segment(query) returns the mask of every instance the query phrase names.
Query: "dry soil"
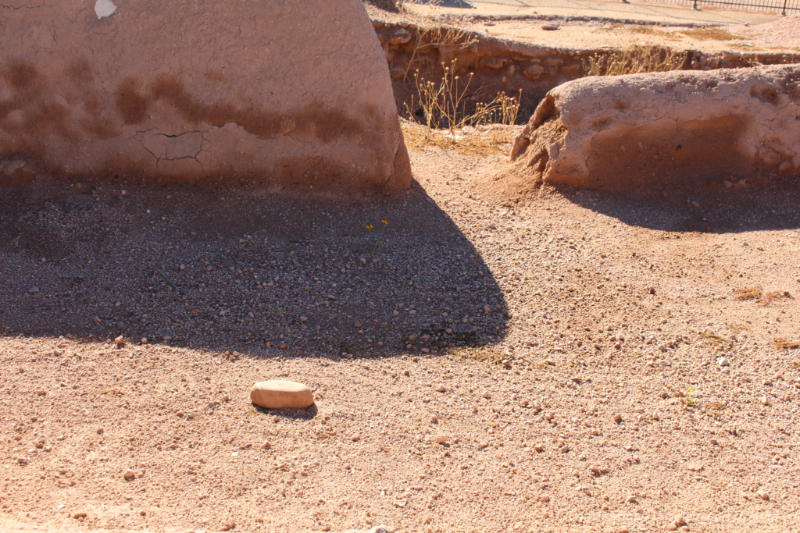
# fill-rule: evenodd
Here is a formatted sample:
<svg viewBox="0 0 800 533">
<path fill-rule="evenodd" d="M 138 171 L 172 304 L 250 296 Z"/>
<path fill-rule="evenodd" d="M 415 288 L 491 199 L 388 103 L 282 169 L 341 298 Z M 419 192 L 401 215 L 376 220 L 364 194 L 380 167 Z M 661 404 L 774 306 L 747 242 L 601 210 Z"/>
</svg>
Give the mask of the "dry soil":
<svg viewBox="0 0 800 533">
<path fill-rule="evenodd" d="M 442 148 L 409 136 L 417 184 L 406 194 L 362 202 L 253 191 L 108 184 L 68 185 L 45 179 L 1 191 L 0 214 L 0 529 L 11 531 L 338 531 L 386 524 L 403 531 L 792 531 L 800 524 L 800 343 L 800 191 L 797 187 L 736 185 L 646 199 L 570 191 L 511 192 L 494 179 L 506 163 L 505 147 Z M 316 405 L 306 411 L 268 412 L 251 407 L 247 390 L 256 381 L 279 377 L 298 379 L 316 390 Z"/>
</svg>

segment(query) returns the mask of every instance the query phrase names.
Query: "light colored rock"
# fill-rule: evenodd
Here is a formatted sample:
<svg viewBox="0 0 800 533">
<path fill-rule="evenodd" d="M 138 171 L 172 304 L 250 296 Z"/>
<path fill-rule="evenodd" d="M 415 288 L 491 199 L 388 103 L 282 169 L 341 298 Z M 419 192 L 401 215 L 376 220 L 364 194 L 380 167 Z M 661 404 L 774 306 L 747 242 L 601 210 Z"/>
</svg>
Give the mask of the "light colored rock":
<svg viewBox="0 0 800 533">
<path fill-rule="evenodd" d="M 395 529 L 389 526 L 383 525 L 379 525 L 373 527 L 369 529 L 355 529 L 345 530 L 344 533 L 394 533 Z"/>
<path fill-rule="evenodd" d="M 104 179 L 117 175 L 152 181 L 213 182 L 242 182 L 292 188 L 336 191 L 407 188 L 412 177 L 383 52 L 360 0 L 289 0 L 270 2 L 196 0 L 192 2 L 52 0 L 22 1 L 1 11 L 0 30 L 0 168 L 21 166 L 65 177 Z"/>
<path fill-rule="evenodd" d="M 115 4 L 110 0 L 97 0 L 94 7 L 95 12 L 98 19 L 101 19 L 112 15 L 116 12 L 117 8 Z"/>
<path fill-rule="evenodd" d="M 310 388 L 304 384 L 287 380 L 270 380 L 255 383 L 251 389 L 250 394 L 250 398 L 252 403 L 261 407 L 269 409 L 298 408 L 306 408 L 312 405 L 314 402 L 313 394 Z"/>
<path fill-rule="evenodd" d="M 609 77 L 589 77 L 565 83 L 550 91 L 537 108 L 523 132 L 516 141 L 510 158 L 516 162 L 513 173 L 533 181 L 580 187 L 615 190 L 638 187 L 684 187 L 708 180 L 755 175 L 800 175 L 800 64 L 765 67 L 708 71 L 682 71 Z"/>
</svg>

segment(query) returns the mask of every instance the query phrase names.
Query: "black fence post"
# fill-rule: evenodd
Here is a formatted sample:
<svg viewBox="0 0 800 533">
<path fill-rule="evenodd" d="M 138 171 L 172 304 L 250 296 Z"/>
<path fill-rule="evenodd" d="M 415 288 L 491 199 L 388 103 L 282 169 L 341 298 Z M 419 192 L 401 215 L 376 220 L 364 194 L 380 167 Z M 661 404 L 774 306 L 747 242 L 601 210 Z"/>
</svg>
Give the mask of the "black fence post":
<svg viewBox="0 0 800 533">
<path fill-rule="evenodd" d="M 783 8 L 782 13 L 783 16 L 786 16 L 786 11 L 788 0 L 784 0 Z"/>
<path fill-rule="evenodd" d="M 694 0 L 693 7 L 694 10 L 697 10 L 698 9 L 697 4 L 697 0 Z"/>
</svg>

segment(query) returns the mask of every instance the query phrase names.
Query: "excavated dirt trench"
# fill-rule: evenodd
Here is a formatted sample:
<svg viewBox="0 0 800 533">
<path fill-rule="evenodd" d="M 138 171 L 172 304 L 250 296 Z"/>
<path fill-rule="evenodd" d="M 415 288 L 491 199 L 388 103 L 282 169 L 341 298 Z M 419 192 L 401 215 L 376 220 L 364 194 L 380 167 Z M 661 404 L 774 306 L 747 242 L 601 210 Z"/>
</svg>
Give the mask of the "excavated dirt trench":
<svg viewBox="0 0 800 533">
<path fill-rule="evenodd" d="M 394 22 L 373 20 L 373 24 L 388 61 L 397 105 L 402 115 L 413 114 L 421 116 L 418 100 L 415 72 L 422 78 L 438 83 L 443 77 L 443 66 L 453 65 L 463 88 L 470 73 L 474 73 L 464 96 L 467 113 L 471 112 L 479 102 L 488 102 L 501 92 L 514 97 L 522 91 L 521 105 L 517 119 L 518 123 L 525 123 L 548 90 L 567 81 L 585 76 L 587 63 L 593 58 L 601 62 L 621 51 L 612 48 L 574 49 L 553 47 L 499 38 L 472 31 L 466 31 L 453 26 L 426 27 L 407 21 Z M 704 52 L 696 50 L 675 50 L 665 46 L 648 47 L 652 55 L 666 57 L 670 55 L 679 57 L 677 68 L 684 70 L 704 70 L 800 62 L 800 53 L 770 53 Z"/>
</svg>

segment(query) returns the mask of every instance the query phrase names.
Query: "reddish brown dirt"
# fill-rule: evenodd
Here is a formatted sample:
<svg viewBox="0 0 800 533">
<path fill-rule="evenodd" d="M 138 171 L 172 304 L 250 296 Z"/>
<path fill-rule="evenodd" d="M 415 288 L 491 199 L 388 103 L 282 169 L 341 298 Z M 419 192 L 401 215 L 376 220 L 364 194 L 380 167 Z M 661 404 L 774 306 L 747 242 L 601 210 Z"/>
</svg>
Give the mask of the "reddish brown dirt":
<svg viewBox="0 0 800 533">
<path fill-rule="evenodd" d="M 2 190 L 0 386 L 0 529 L 67 531 L 130 530 L 171 531 L 338 531 L 387 524 L 404 531 L 727 531 L 793 531 L 800 522 L 800 463 L 797 421 L 800 410 L 800 351 L 774 341 L 800 341 L 800 221 L 798 188 L 741 189 L 648 201 L 585 193 L 534 192 L 523 198 L 488 194 L 487 181 L 506 160 L 503 154 L 474 155 L 419 146 L 411 154 L 419 186 L 396 198 L 345 204 L 244 191 L 195 191 L 115 185 L 95 189 L 48 184 Z M 316 389 L 316 408 L 274 414 L 253 409 L 247 398 L 252 382 L 275 377 L 293 377 Z M 120 333 L 127 339 L 120 348 L 111 341 Z"/>
</svg>

